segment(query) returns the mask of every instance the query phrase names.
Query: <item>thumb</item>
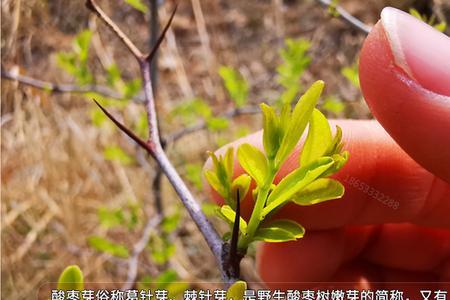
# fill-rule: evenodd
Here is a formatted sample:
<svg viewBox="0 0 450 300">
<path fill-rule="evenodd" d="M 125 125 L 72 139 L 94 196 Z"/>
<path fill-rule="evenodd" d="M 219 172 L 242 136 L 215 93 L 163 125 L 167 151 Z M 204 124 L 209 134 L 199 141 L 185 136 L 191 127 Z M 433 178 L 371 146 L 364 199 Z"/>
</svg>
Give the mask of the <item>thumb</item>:
<svg viewBox="0 0 450 300">
<path fill-rule="evenodd" d="M 427 169 L 450 183 L 450 38 L 415 18 L 403 12 L 393 8 L 385 8 L 381 15 L 381 20 L 376 24 L 364 43 L 360 58 L 360 75 L 361 87 L 365 98 L 374 115 L 393 138 L 410 156 Z"/>
</svg>

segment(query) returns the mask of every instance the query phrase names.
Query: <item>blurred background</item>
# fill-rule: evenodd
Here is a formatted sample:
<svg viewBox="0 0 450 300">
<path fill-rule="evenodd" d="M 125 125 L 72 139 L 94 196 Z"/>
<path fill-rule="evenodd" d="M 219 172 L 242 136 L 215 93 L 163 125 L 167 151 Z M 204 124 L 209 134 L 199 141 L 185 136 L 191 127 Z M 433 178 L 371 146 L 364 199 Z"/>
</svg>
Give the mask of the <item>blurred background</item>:
<svg viewBox="0 0 450 300">
<path fill-rule="evenodd" d="M 98 100 L 142 137 L 146 138 L 146 117 L 142 102 L 141 84 L 138 65 L 116 37 L 86 8 L 82 0 L 2 0 L 1 57 L 2 74 L 1 93 L 1 173 L 2 297 L 13 299 L 30 299 L 44 283 L 57 281 L 59 274 L 68 265 L 78 263 L 89 283 L 111 282 L 113 287 L 133 286 L 148 287 L 156 280 L 167 282 L 186 281 L 192 287 L 208 288 L 208 282 L 221 280 L 214 259 L 192 221 L 188 217 L 171 187 L 150 158 L 112 125 L 90 99 Z M 159 51 L 157 66 L 154 71 L 160 126 L 169 156 L 221 233 L 225 225 L 210 214 L 214 208 L 203 189 L 201 169 L 209 150 L 214 150 L 230 141 L 259 129 L 261 121 L 257 105 L 263 101 L 278 105 L 295 100 L 317 78 L 326 81 L 326 91 L 320 103 L 321 110 L 331 118 L 372 118 L 359 90 L 357 63 L 359 50 L 365 37 L 364 32 L 342 20 L 334 5 L 339 5 L 371 27 L 376 22 L 383 7 L 390 5 L 412 13 L 448 33 L 444 23 L 450 15 L 450 2 L 446 0 L 340 0 L 328 8 L 313 0 L 179 1 L 176 16 Z M 111 1 L 97 0 L 105 11 L 141 49 L 147 51 L 154 40 L 156 13 L 151 8 L 157 6 L 160 23 L 165 24 L 175 5 L 175 1 L 131 0 Z M 253 253 L 243 261 L 243 275 L 249 281 L 257 281 Z M 158 214 L 165 218 L 159 226 L 149 224 Z M 141 252 L 135 253 L 135 244 L 141 241 L 146 245 Z"/>
</svg>

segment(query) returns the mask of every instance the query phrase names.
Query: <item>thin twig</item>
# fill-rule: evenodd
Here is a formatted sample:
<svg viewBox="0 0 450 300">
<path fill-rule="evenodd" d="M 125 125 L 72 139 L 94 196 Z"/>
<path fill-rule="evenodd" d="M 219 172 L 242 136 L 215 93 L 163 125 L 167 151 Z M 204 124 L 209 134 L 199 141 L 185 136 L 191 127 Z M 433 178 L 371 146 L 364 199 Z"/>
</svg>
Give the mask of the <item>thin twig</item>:
<svg viewBox="0 0 450 300">
<path fill-rule="evenodd" d="M 99 85 L 93 85 L 81 86 L 70 84 L 60 84 L 41 80 L 31 77 L 23 75 L 16 75 L 12 72 L 6 70 L 2 70 L 1 73 L 2 78 L 14 81 L 16 81 L 21 84 L 26 85 L 52 93 L 70 93 L 77 94 L 96 93 L 111 98 L 119 100 L 127 100 L 123 96 L 108 87 Z M 162 138 L 162 144 L 172 144 L 185 136 L 207 128 L 207 122 L 203 120 L 194 124 L 175 131 Z M 231 109 L 222 114 L 217 115 L 217 117 L 230 119 L 243 115 L 247 115 L 260 113 L 260 108 L 256 105 L 252 105 L 244 107 Z M 145 97 L 142 95 L 138 95 L 131 98 L 131 100 L 140 103 L 145 103 Z"/>
<path fill-rule="evenodd" d="M 140 239 L 133 247 L 133 251 L 131 255 L 128 260 L 128 268 L 127 281 L 123 284 L 122 290 L 128 290 L 132 288 L 135 282 L 137 277 L 139 257 L 140 255 L 148 244 L 151 235 L 157 225 L 159 225 L 162 220 L 159 215 L 150 219 L 145 226 L 142 235 Z"/>
<path fill-rule="evenodd" d="M 317 1 L 322 5 L 326 7 L 330 7 L 334 9 L 338 12 L 340 18 L 360 31 L 366 34 L 367 34 L 371 31 L 372 27 L 366 24 L 352 15 L 348 12 L 342 7 L 333 3 L 333 0 L 315 0 Z"/>
<path fill-rule="evenodd" d="M 185 127 L 168 135 L 163 140 L 165 143 L 170 144 L 175 142 L 183 137 L 187 135 L 207 128 L 207 122 L 203 120 L 195 124 L 187 127 Z M 230 119 L 236 117 L 243 115 L 255 114 L 260 113 L 259 106 L 255 105 L 251 105 L 253 106 L 249 106 L 238 108 L 234 108 L 218 116 L 219 117 Z"/>
<path fill-rule="evenodd" d="M 121 94 L 113 90 L 108 87 L 100 85 L 89 85 L 81 86 L 70 84 L 61 84 L 44 81 L 34 78 L 22 75 L 16 74 L 10 71 L 2 69 L 1 72 L 1 77 L 9 80 L 16 81 L 21 84 L 27 85 L 36 88 L 47 91 L 51 93 L 67 93 L 78 94 L 95 93 L 100 94 L 107 97 L 120 100 L 125 100 L 126 98 Z M 144 102 L 145 98 L 142 96 L 135 96 L 130 99 L 137 102 Z"/>
<path fill-rule="evenodd" d="M 183 204 L 205 239 L 208 245 L 216 259 L 222 274 L 224 280 L 228 283 L 237 280 L 227 275 L 231 273 L 223 268 L 226 266 L 223 255 L 223 242 L 219 235 L 203 213 L 199 204 L 195 199 L 168 158 L 161 144 L 158 127 L 154 96 L 151 81 L 150 71 L 151 61 L 147 58 L 151 58 L 151 53 L 155 53 L 156 49 L 152 49 L 149 56 L 135 55 L 140 67 L 143 80 L 143 86 L 146 99 L 146 109 L 148 117 L 149 137 L 148 143 L 142 140 L 124 125 L 120 122 L 97 102 L 96 103 L 109 118 L 125 133 L 149 153 L 156 161 L 177 193 Z M 121 30 L 108 18 L 104 19 L 106 16 L 97 12 L 101 9 L 97 6 L 88 6 L 96 12 L 98 16 L 104 20 L 115 33 L 120 36 Z M 133 47 L 129 47 L 130 51 L 134 54 Z M 121 37 L 122 41 L 129 41 L 125 36 L 125 39 Z M 93 0 L 89 0 L 87 2 L 93 4 Z M 164 30 L 160 39 L 164 38 Z"/>
<path fill-rule="evenodd" d="M 143 56 L 142 52 L 134 45 L 128 37 L 109 17 L 97 4 L 94 0 L 87 0 L 86 3 L 87 8 L 89 9 L 97 15 L 116 35 L 129 50 L 137 59 L 141 59 Z"/>
</svg>

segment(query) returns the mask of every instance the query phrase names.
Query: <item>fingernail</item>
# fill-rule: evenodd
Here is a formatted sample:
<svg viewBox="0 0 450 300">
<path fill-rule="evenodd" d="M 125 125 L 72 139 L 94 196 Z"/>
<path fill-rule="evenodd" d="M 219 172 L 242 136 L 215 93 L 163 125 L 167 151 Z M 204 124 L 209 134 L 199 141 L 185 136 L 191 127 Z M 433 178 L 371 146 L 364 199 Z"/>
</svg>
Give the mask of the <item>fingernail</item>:
<svg viewBox="0 0 450 300">
<path fill-rule="evenodd" d="M 417 82 L 426 89 L 439 94 L 450 96 L 450 38 L 427 24 L 408 14 L 395 8 L 388 7 L 383 9 L 381 16 L 382 23 L 391 47 L 396 65 L 404 71 L 409 77 Z"/>
</svg>

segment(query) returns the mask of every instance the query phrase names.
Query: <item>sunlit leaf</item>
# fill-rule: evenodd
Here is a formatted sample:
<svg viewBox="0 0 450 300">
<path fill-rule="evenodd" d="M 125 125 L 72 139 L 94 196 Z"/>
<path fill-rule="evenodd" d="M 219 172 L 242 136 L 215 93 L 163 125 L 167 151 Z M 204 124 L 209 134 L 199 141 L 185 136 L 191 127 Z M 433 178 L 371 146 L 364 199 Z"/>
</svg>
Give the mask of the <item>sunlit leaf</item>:
<svg viewBox="0 0 450 300">
<path fill-rule="evenodd" d="M 345 164 L 348 160 L 349 156 L 349 152 L 347 151 L 345 151 L 339 154 L 334 154 L 331 156 L 334 161 L 334 164 L 327 170 L 322 174 L 322 178 L 323 177 L 329 176 L 338 172 Z"/>
<path fill-rule="evenodd" d="M 256 181 L 258 185 L 263 185 L 268 173 L 268 163 L 266 158 L 264 154 L 257 148 L 247 143 L 243 143 L 245 144 L 240 145 L 237 152 L 237 156 L 240 164 L 249 175 Z"/>
<path fill-rule="evenodd" d="M 306 165 L 314 161 L 324 155 L 329 147 L 332 141 L 331 129 L 327 120 L 325 116 L 318 110 L 314 108 L 314 110 L 309 123 L 309 128 L 306 140 L 301 153 L 300 165 Z"/>
<path fill-rule="evenodd" d="M 238 189 L 239 191 L 239 198 L 241 202 L 241 204 L 247 194 L 250 187 L 251 179 L 251 177 L 246 174 L 242 174 L 235 179 L 233 180 L 232 185 L 231 196 L 236 197 Z"/>
<path fill-rule="evenodd" d="M 236 215 L 235 211 L 229 206 L 227 205 L 223 205 L 218 212 L 219 212 L 221 217 L 230 224 L 234 224 L 234 222 Z M 241 217 L 240 220 L 240 224 L 239 229 L 242 234 L 246 234 L 247 226 L 247 224 L 245 220 Z"/>
<path fill-rule="evenodd" d="M 270 224 L 265 224 L 261 227 L 264 228 L 282 229 L 286 231 L 287 231 L 293 235 L 296 239 L 301 238 L 303 237 L 305 233 L 305 229 L 299 224 L 294 221 L 285 219 L 279 219 L 281 220 L 276 220 L 269 223 Z"/>
<path fill-rule="evenodd" d="M 275 188 L 269 196 L 267 200 L 267 205 L 263 211 L 263 215 L 266 215 L 275 209 L 289 201 L 293 196 L 321 175 L 334 164 L 334 160 L 330 157 L 323 157 L 308 165 L 303 166 L 295 170 L 285 177 L 281 181 Z"/>
<path fill-rule="evenodd" d="M 294 109 L 289 124 L 285 133 L 279 150 L 276 155 L 275 162 L 277 166 L 281 165 L 292 151 L 298 142 L 310 119 L 315 106 L 321 94 L 324 87 L 324 81 L 316 81 L 305 93 L 299 100 Z"/>
<path fill-rule="evenodd" d="M 275 228 L 269 227 L 271 228 L 259 228 L 256 233 L 254 237 L 254 240 L 258 241 L 273 242 L 281 242 L 292 241 L 296 240 L 296 239 L 295 235 L 288 231 L 280 228 Z"/>
<path fill-rule="evenodd" d="M 228 289 L 226 297 L 227 300 L 243 300 L 244 298 L 244 294 L 247 288 L 247 283 L 244 281 L 237 281 L 233 283 Z"/>
<path fill-rule="evenodd" d="M 344 186 L 338 181 L 333 179 L 327 178 L 319 178 L 294 195 L 293 202 L 299 205 L 305 206 L 319 203 L 330 200 L 337 199 L 342 197 L 344 193 Z"/>
<path fill-rule="evenodd" d="M 83 274 L 80 268 L 76 265 L 73 265 L 66 267 L 59 277 L 57 287 L 58 290 L 62 290 L 66 291 L 73 290 L 82 291 L 84 288 L 84 279 Z"/>
<path fill-rule="evenodd" d="M 209 184 L 218 194 L 224 198 L 226 198 L 228 194 L 225 187 L 222 184 L 215 172 L 214 172 L 210 170 L 206 170 L 204 174 L 206 179 Z"/>
<path fill-rule="evenodd" d="M 279 149 L 282 138 L 282 131 L 280 130 L 280 126 L 278 118 L 273 108 L 263 103 L 260 105 L 263 115 L 263 145 L 269 159 L 273 159 Z"/>
</svg>

